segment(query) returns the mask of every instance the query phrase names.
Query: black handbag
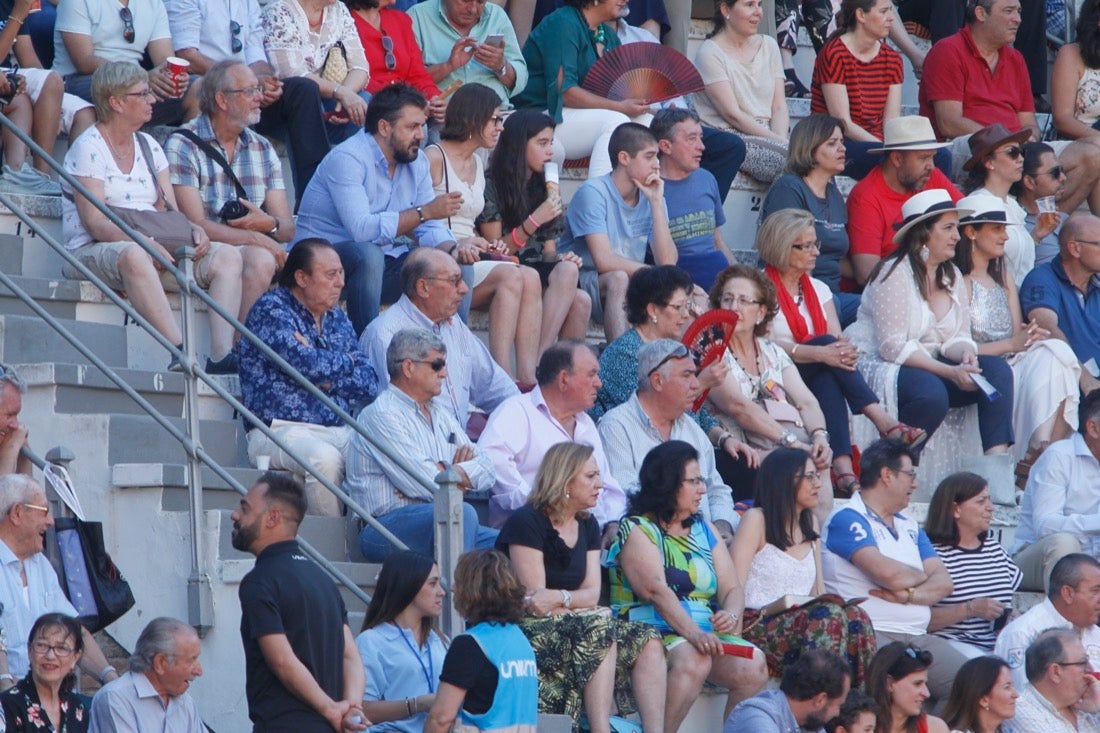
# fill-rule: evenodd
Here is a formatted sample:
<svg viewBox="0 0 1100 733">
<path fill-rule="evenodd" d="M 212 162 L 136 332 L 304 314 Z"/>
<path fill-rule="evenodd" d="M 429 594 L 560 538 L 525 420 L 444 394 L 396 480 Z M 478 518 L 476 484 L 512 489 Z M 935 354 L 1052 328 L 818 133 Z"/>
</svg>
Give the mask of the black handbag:
<svg viewBox="0 0 1100 733">
<path fill-rule="evenodd" d="M 61 558 L 62 587 L 70 601 L 77 610 L 79 621 L 93 633 L 102 629 L 122 616 L 136 604 L 130 587 L 105 548 L 101 522 L 85 521 L 72 517 L 57 517 L 55 521 L 55 530 Z"/>
</svg>

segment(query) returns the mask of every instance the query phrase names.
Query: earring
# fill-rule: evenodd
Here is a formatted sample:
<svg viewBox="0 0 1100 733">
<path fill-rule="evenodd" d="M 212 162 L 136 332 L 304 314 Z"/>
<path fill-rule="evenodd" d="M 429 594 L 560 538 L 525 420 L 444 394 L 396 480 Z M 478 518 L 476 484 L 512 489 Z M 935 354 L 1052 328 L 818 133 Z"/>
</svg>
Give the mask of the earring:
<svg viewBox="0 0 1100 733">
<path fill-rule="evenodd" d="M 920 251 L 919 255 L 922 262 L 927 262 L 930 256 L 929 250 L 927 246 L 923 246 Z"/>
<path fill-rule="evenodd" d="M 567 499 L 571 498 L 571 493 L 567 491 L 566 493 L 565 491 L 565 498 Z"/>
<path fill-rule="evenodd" d="M 651 316 L 651 321 L 653 324 L 657 324 L 658 320 L 655 315 L 653 316 Z"/>
<path fill-rule="evenodd" d="M 762 319 L 757 319 L 755 323 L 756 325 L 760 325 L 762 321 Z"/>
<path fill-rule="evenodd" d="M 987 703 L 983 703 L 981 707 L 985 710 L 988 711 L 990 708 L 989 704 Z"/>
</svg>

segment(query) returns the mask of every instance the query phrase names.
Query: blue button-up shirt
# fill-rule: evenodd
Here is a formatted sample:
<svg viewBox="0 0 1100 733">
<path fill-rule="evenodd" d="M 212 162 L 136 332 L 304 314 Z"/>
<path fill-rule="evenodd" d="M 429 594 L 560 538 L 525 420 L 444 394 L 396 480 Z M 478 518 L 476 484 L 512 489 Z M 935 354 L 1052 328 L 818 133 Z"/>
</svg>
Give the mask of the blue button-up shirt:
<svg viewBox="0 0 1100 733">
<path fill-rule="evenodd" d="M 407 251 L 414 234 L 420 245 L 433 247 L 456 238 L 441 220 L 427 220 L 418 225 L 412 234 L 398 236 L 397 231 L 400 212 L 430 203 L 435 198 L 428 161 L 422 154 L 410 163 L 397 163 L 391 178 L 388 162 L 373 136 L 363 131 L 331 150 L 321 162 L 303 194 L 296 225 L 297 241 L 318 236 L 334 243 L 353 242 L 378 244 L 387 255 L 396 257 Z"/>
<path fill-rule="evenodd" d="M 1054 311 L 1058 319 L 1058 328 L 1064 333 L 1069 344 L 1082 363 L 1094 357 L 1100 364 L 1100 281 L 1096 275 L 1089 279 L 1086 293 L 1082 293 L 1069 279 L 1058 256 L 1046 264 L 1035 267 L 1024 280 L 1019 295 L 1024 318 L 1028 318 L 1031 310 L 1038 308 L 1046 308 Z"/>
<path fill-rule="evenodd" d="M 279 287 L 261 296 L 249 313 L 246 324 L 260 339 L 325 393 L 343 409 L 352 414 L 373 399 L 378 389 L 378 379 L 368 357 L 360 348 L 353 328 L 346 314 L 336 306 L 323 316 L 321 330 L 318 334 L 313 315 L 286 287 Z M 241 392 L 245 406 L 268 424 L 274 419 L 330 426 L 343 424 L 337 415 L 302 388 L 265 356 L 248 339 L 242 339 L 239 347 Z M 296 336 L 301 335 L 310 345 L 303 345 Z"/>
</svg>

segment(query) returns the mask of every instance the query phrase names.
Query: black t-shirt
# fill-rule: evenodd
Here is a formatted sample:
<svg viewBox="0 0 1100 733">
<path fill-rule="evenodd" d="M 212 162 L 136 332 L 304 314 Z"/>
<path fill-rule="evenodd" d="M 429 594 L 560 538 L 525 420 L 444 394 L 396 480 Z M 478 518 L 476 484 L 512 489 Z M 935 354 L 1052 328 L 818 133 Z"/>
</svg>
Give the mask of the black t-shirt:
<svg viewBox="0 0 1100 733">
<path fill-rule="evenodd" d="M 529 505 L 524 505 L 509 517 L 496 540 L 496 549 L 508 554 L 511 543 L 542 551 L 546 578 L 546 588 L 572 591 L 578 589 L 584 581 L 587 567 L 587 552 L 600 548 L 600 535 L 598 523 L 592 515 L 580 520 L 576 545 L 571 548 L 565 544 L 547 516 Z"/>
<path fill-rule="evenodd" d="M 258 639 L 269 634 L 285 634 L 296 656 L 310 671 L 321 688 L 335 701 L 343 698 L 344 627 L 347 622 L 344 603 L 333 581 L 311 560 L 304 555 L 294 539 L 273 544 L 264 549 L 257 558 L 255 566 L 240 583 L 239 596 L 242 608 L 241 631 L 246 659 L 246 694 L 255 733 L 331 733 L 331 727 L 322 716 L 286 689 L 274 674 L 262 654 Z"/>
<path fill-rule="evenodd" d="M 439 681 L 446 682 L 467 691 L 462 708 L 471 714 L 479 715 L 488 711 L 494 699 L 499 678 L 497 669 L 488 659 L 479 644 L 469 634 L 461 634 L 454 639 L 446 654 Z"/>
</svg>

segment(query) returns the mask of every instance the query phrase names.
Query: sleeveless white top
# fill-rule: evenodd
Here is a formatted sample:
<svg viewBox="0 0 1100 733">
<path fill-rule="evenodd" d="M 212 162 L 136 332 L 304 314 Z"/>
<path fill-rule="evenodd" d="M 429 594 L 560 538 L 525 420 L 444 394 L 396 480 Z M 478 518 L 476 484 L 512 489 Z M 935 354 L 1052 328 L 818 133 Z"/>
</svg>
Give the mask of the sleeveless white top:
<svg viewBox="0 0 1100 733">
<path fill-rule="evenodd" d="M 770 543 L 765 543 L 764 547 L 754 556 L 749 572 L 744 591 L 746 608 L 759 609 L 785 595 L 811 595 L 816 577 L 816 565 L 813 551 L 800 560 Z"/>
</svg>

